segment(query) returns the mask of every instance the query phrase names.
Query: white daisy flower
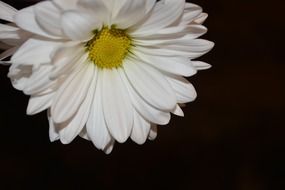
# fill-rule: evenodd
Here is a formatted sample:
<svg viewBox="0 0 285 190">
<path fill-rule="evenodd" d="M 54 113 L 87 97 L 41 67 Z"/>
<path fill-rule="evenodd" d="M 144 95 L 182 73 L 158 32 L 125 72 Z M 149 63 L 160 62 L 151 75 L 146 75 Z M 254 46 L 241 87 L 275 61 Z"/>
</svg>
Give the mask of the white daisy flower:
<svg viewBox="0 0 285 190">
<path fill-rule="evenodd" d="M 107 153 L 111 153 L 115 140 L 123 144 L 129 137 L 138 144 L 142 144 L 148 139 L 155 139 L 157 132 L 157 125 L 166 125 L 169 121 L 172 113 L 183 117 L 183 112 L 178 105 L 193 101 L 197 97 L 194 87 L 184 78 L 196 74 L 197 70 L 206 69 L 211 66 L 206 63 L 193 60 L 208 52 L 213 47 L 213 43 L 206 40 L 196 39 L 208 31 L 202 24 L 207 17 L 199 6 L 185 2 L 184 0 L 55 0 L 53 1 L 45 1 L 19 11 L 14 17 L 15 22 L 20 28 L 33 34 L 17 51 L 11 58 L 13 66 L 9 74 L 13 84 L 16 88 L 31 96 L 27 110 L 27 114 L 35 114 L 47 109 L 50 126 L 50 136 L 51 142 L 60 139 L 62 143 L 68 144 L 78 135 L 92 141 L 97 148 L 103 150 Z M 28 74 L 24 71 L 28 68 L 33 72 Z"/>
</svg>

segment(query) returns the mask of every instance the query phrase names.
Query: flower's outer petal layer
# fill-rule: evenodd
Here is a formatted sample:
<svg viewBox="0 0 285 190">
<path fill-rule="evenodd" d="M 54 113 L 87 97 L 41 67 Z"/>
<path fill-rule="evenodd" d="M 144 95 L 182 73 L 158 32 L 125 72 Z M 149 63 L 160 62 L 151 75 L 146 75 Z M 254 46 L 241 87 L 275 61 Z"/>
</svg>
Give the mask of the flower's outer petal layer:
<svg viewBox="0 0 285 190">
<path fill-rule="evenodd" d="M 118 142 L 122 143 L 127 140 L 131 133 L 133 122 L 133 109 L 129 100 L 130 99 L 123 83 L 120 77 L 119 71 L 117 71 L 121 69 L 104 69 L 101 81 L 102 83 L 102 94 L 103 110 L 106 122 L 109 130 L 111 134 Z"/>
<path fill-rule="evenodd" d="M 97 76 L 93 76 L 97 78 L 95 94 L 93 100 L 90 112 L 87 122 L 86 126 L 87 132 L 88 135 L 94 144 L 98 149 L 103 150 L 109 145 L 112 140 L 106 124 L 103 112 L 102 95 L 101 91 L 102 87 L 102 76 L 98 76 L 103 74 L 102 73 L 101 71 L 100 73 L 98 69 L 96 70 Z"/>
<path fill-rule="evenodd" d="M 158 129 L 156 125 L 152 125 L 151 128 L 150 132 L 149 133 L 148 139 L 151 140 L 155 140 L 157 136 L 157 133 Z"/>
<path fill-rule="evenodd" d="M 207 63 L 200 61 L 191 61 L 193 66 L 198 70 L 205 70 L 211 68 L 211 65 Z"/>
<path fill-rule="evenodd" d="M 154 33 L 160 29 L 170 25 L 179 19 L 183 13 L 184 8 L 185 4 L 185 0 L 167 0 L 163 1 L 157 2 L 150 16 L 146 19 L 144 23 L 140 24 L 136 29 L 135 26 L 132 30 L 132 35 L 135 36 L 146 36 Z"/>
<path fill-rule="evenodd" d="M 176 108 L 171 112 L 174 114 L 181 117 L 184 117 L 184 113 L 180 106 L 178 105 L 176 105 Z"/>
<path fill-rule="evenodd" d="M 39 65 L 43 63 L 50 63 L 51 61 L 51 56 L 54 51 L 61 43 L 53 41 L 50 41 L 39 38 L 30 38 L 30 39 L 26 41 L 12 57 L 11 60 L 15 66 L 15 67 L 19 65 Z"/>
<path fill-rule="evenodd" d="M 166 76 L 167 79 L 176 93 L 176 98 L 178 103 L 186 103 L 194 101 L 196 99 L 197 95 L 196 91 L 192 84 L 182 77 L 173 75 L 170 75 Z"/>
<path fill-rule="evenodd" d="M 197 72 L 195 68 L 192 65 L 189 58 L 183 57 L 165 57 L 152 55 L 146 54 L 139 52 L 139 48 L 137 52 L 136 50 L 136 55 L 142 60 L 146 63 L 160 70 L 161 71 L 167 72 L 173 74 L 180 75 L 188 77 L 195 75 Z"/>
<path fill-rule="evenodd" d="M 85 78 L 88 82 L 90 80 L 89 78 L 91 77 L 90 87 L 86 93 L 85 94 L 85 98 L 82 103 L 79 107 L 78 110 L 73 117 L 69 120 L 63 123 L 59 124 L 59 128 L 60 139 L 63 144 L 68 144 L 81 132 L 87 121 L 90 111 L 92 101 L 94 97 L 94 94 L 96 82 L 96 78 L 92 78 L 95 69 L 93 64 L 89 64 L 82 70 L 85 70 Z M 71 94 L 66 94 L 69 95 Z"/>
<path fill-rule="evenodd" d="M 199 18 L 198 17 L 202 12 L 202 8 L 200 6 L 190 3 L 186 3 L 185 6 L 184 13 L 181 20 L 180 24 L 182 25 L 186 25 L 192 23 L 195 19 Z"/>
<path fill-rule="evenodd" d="M 112 23 L 119 27 L 118 28 L 122 29 L 126 29 L 134 25 L 139 22 L 139 21 L 145 17 L 149 10 L 151 10 L 153 6 L 154 6 L 156 1 L 154 0 L 143 0 L 145 1 L 139 0 L 122 0 L 118 1 L 114 1 L 115 5 L 114 4 L 114 9 L 112 12 Z"/>
<path fill-rule="evenodd" d="M 17 12 L 17 10 L 9 5 L 1 1 L 0 2 L 0 19 L 3 20 L 11 22 L 14 22 L 14 17 Z"/>
<path fill-rule="evenodd" d="M 61 11 L 53 2 L 49 1 L 44 1 L 46 2 L 42 2 L 35 5 L 34 8 L 35 19 L 37 23 L 44 31 L 52 36 L 62 36 L 61 23 L 60 24 L 61 16 Z"/>
<path fill-rule="evenodd" d="M 113 3 L 112 2 L 114 1 L 96 0 L 80 0 L 78 3 L 78 7 L 84 12 L 85 12 L 90 15 L 90 17 L 98 21 L 100 21 L 105 25 L 111 26 L 111 19 Z M 94 29 L 96 29 L 95 27 Z M 95 10 L 97 11 L 94 11 Z"/>
<path fill-rule="evenodd" d="M 208 17 L 208 14 L 206 13 L 202 13 L 193 21 L 198 24 L 203 24 Z"/>
<path fill-rule="evenodd" d="M 150 123 L 148 122 L 143 118 L 135 111 L 134 112 L 134 123 L 131 135 L 131 139 L 138 144 L 144 144 L 148 137 L 150 129 Z"/>
<path fill-rule="evenodd" d="M 63 30 L 66 35 L 72 40 L 77 41 L 86 41 L 90 40 L 93 36 L 95 34 L 91 33 L 96 29 L 100 30 L 102 26 L 102 23 L 97 20 L 89 15 L 82 12 L 74 11 L 66 11 L 62 16 L 62 22 L 61 20 Z"/>
<path fill-rule="evenodd" d="M 54 92 L 49 94 L 38 96 L 31 96 L 29 102 L 27 109 L 27 114 L 30 115 L 34 115 L 43 111 L 47 109 L 51 106 L 53 97 L 55 93 Z"/>
<path fill-rule="evenodd" d="M 61 123 L 65 122 L 74 116 L 74 115 L 78 110 L 80 106 L 84 101 L 86 97 L 88 91 L 91 87 L 90 86 L 94 73 L 94 68 L 91 66 L 95 66 L 92 64 L 83 64 L 78 70 L 71 74 L 67 78 L 59 89 L 53 103 L 51 111 L 52 116 L 55 123 Z"/>
<path fill-rule="evenodd" d="M 53 121 L 51 116 L 51 112 L 49 108 L 47 112 L 49 124 L 49 137 L 51 142 L 53 142 L 60 139 L 59 132 L 56 128 Z"/>
<path fill-rule="evenodd" d="M 155 108 L 150 105 L 141 97 L 139 95 L 135 90 L 133 86 L 131 85 L 124 72 L 120 72 L 121 77 L 128 91 L 132 104 L 136 110 L 143 118 L 152 123 L 160 124 L 161 125 L 165 125 L 169 123 L 170 119 L 170 113 L 161 111 Z"/>
<path fill-rule="evenodd" d="M 129 80 L 132 85 L 135 89 L 140 95 L 142 97 L 151 105 L 156 108 L 165 111 L 172 111 L 176 104 L 176 100 L 173 91 L 170 86 L 161 73 L 153 68 L 142 62 L 138 60 L 134 60 L 131 62 L 126 60 L 124 65 L 124 69 Z"/>
<path fill-rule="evenodd" d="M 53 0 L 54 3 L 63 10 L 71 10 L 76 9 L 78 1 L 79 0 Z"/>
<path fill-rule="evenodd" d="M 40 26 L 36 20 L 35 9 L 33 6 L 31 6 L 20 10 L 15 16 L 14 19 L 16 24 L 22 29 L 32 33 L 35 34 L 53 39 L 59 39 L 62 37 L 58 36 L 51 35 Z"/>
</svg>

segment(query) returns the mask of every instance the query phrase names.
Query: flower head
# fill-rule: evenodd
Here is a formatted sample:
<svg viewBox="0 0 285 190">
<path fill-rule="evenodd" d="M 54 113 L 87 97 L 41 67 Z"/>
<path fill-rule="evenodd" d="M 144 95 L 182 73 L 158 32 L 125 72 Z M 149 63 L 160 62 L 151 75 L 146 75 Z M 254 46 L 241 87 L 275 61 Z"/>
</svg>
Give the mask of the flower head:
<svg viewBox="0 0 285 190">
<path fill-rule="evenodd" d="M 213 47 L 213 43 L 206 40 L 196 39 L 206 32 L 206 28 L 201 25 L 207 16 L 199 6 L 185 2 L 185 0 L 127 0 L 55 0 L 42 2 L 19 11 L 14 17 L 16 25 L 23 30 L 32 34 L 29 38 L 14 54 L 11 59 L 12 65 L 9 74 L 13 84 L 16 88 L 31 96 L 27 110 L 27 114 L 35 114 L 47 109 L 50 126 L 50 135 L 51 141 L 60 139 L 62 143 L 68 144 L 78 135 L 92 141 L 97 148 L 103 150 L 107 153 L 111 153 L 115 141 L 124 143 L 129 137 L 138 144 L 143 144 L 147 138 L 154 139 L 157 133 L 157 125 L 166 125 L 170 119 L 170 112 L 183 117 L 183 112 L 178 105 L 193 101 L 196 97 L 195 89 L 184 77 L 193 76 L 198 70 L 210 68 L 208 64 L 193 60 L 208 52 Z M 32 72 L 28 75 L 24 72 L 27 68 Z"/>
</svg>

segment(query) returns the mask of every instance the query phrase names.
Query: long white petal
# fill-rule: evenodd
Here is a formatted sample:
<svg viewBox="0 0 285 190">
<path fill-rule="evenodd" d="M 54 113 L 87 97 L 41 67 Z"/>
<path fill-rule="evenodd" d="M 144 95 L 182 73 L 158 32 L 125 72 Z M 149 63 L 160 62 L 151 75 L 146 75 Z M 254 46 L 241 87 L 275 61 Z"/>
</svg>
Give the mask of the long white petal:
<svg viewBox="0 0 285 190">
<path fill-rule="evenodd" d="M 53 97 L 54 97 L 55 93 L 50 93 L 50 94 L 39 96 L 31 96 L 29 102 L 27 109 L 27 114 L 30 115 L 34 115 L 43 111 L 47 109 L 51 106 Z"/>
<path fill-rule="evenodd" d="M 86 124 L 90 111 L 92 101 L 94 97 L 95 87 L 95 79 L 93 78 L 89 89 L 87 93 L 86 91 L 86 96 L 75 115 L 66 123 L 68 123 L 64 128 L 59 131 L 60 137 L 61 142 L 64 144 L 68 144 L 81 132 L 83 128 Z M 94 65 L 90 64 L 87 69 L 89 69 L 90 73 L 94 73 Z"/>
<path fill-rule="evenodd" d="M 86 127 L 88 135 L 96 147 L 101 150 L 104 150 L 111 141 L 111 137 L 106 124 L 103 112 L 102 95 L 101 90 L 102 92 L 102 72 L 98 72 L 98 68 L 96 72 L 98 76 L 93 76 L 97 78 L 95 94 L 93 100 L 90 112 L 90 114 L 87 121 Z"/>
<path fill-rule="evenodd" d="M 71 10 L 72 11 L 66 11 L 62 16 L 61 25 L 62 23 L 63 30 L 66 35 L 71 39 L 77 41 L 75 40 L 85 41 L 90 40 L 93 36 L 94 35 L 92 32 L 97 29 L 100 30 L 102 26 L 101 22 L 95 18 L 93 18 L 89 15 L 82 12 L 75 11 Z"/>
<path fill-rule="evenodd" d="M 131 139 L 138 144 L 144 144 L 148 137 L 150 130 L 150 126 L 151 126 L 149 122 L 148 122 L 143 118 L 135 111 L 134 112 L 134 123 L 131 135 Z"/>
<path fill-rule="evenodd" d="M 9 5 L 5 3 L 2 1 L 0 1 L 0 19 L 12 22 L 14 22 L 14 17 L 17 12 L 17 10 Z"/>
<path fill-rule="evenodd" d="M 111 134 L 118 142 L 122 143 L 126 141 L 130 135 L 132 129 L 133 121 L 133 109 L 130 102 L 130 99 L 118 71 L 119 69 L 105 69 L 100 72 L 103 72 L 102 81 L 102 88 L 103 110 L 106 122 L 109 130 Z"/>
<path fill-rule="evenodd" d="M 86 99 L 87 93 L 90 87 L 91 82 L 94 75 L 94 70 L 92 66 L 95 66 L 92 64 L 85 64 L 78 70 L 80 71 L 75 72 L 69 76 L 59 89 L 53 103 L 51 111 L 53 119 L 55 123 L 61 123 L 66 121 L 72 117 L 74 116 L 74 115 L 78 110 L 80 106 L 84 101 Z"/>
<path fill-rule="evenodd" d="M 136 50 L 136 55 L 142 60 L 146 63 L 162 71 L 163 71 L 174 74 L 179 75 L 185 76 L 189 77 L 194 75 L 197 73 L 196 69 L 192 65 L 189 58 L 185 57 L 167 57 L 150 55 L 139 52 L 139 47 L 137 52 Z"/>
<path fill-rule="evenodd" d="M 23 44 L 12 57 L 11 59 L 14 65 L 38 65 L 44 63 L 48 63 L 52 62 L 50 57 L 55 49 L 60 45 L 60 42 L 48 41 L 42 39 L 31 38 Z"/>
<path fill-rule="evenodd" d="M 155 140 L 157 136 L 157 131 L 158 129 L 156 125 L 152 125 L 151 128 L 150 132 L 149 133 L 148 139 L 151 140 Z"/>
<path fill-rule="evenodd" d="M 157 3 L 149 18 L 135 29 L 132 29 L 133 35 L 140 36 L 145 36 L 151 34 L 149 33 L 154 33 L 160 29 L 170 25 L 178 19 L 180 18 L 183 13 L 184 8 L 185 4 L 185 0 L 164 0 L 166 1 L 161 1 Z"/>
<path fill-rule="evenodd" d="M 170 122 L 170 113 L 161 111 L 153 107 L 147 103 L 143 99 L 143 98 L 138 95 L 138 94 L 131 85 L 126 76 L 124 72 L 120 72 L 121 77 L 127 89 L 131 100 L 133 105 L 137 112 L 143 116 L 146 120 L 156 124 L 165 125 Z"/>
<path fill-rule="evenodd" d="M 35 5 L 34 10 L 35 14 L 35 18 L 37 22 L 43 30 L 44 30 L 49 34 L 53 36 L 62 36 L 61 23 L 60 21 L 61 17 L 61 11 L 53 2 L 49 1 L 44 1 L 46 2 L 42 2 Z"/>
<path fill-rule="evenodd" d="M 144 63 L 134 59 L 132 60 L 126 60 L 124 64 L 124 70 L 129 80 L 132 85 L 140 95 L 142 97 L 150 104 L 156 108 L 165 111 L 172 111 L 176 104 L 176 101 L 174 93 L 171 87 L 167 81 L 160 72 L 151 67 Z"/>
<path fill-rule="evenodd" d="M 51 142 L 53 142 L 60 139 L 59 134 L 59 132 L 55 126 L 52 119 L 51 115 L 50 111 L 51 112 L 49 108 L 47 112 L 49 124 L 49 137 Z"/>
<path fill-rule="evenodd" d="M 182 77 L 178 76 L 171 76 L 169 75 L 165 77 L 167 78 L 167 79 L 176 93 L 177 102 L 180 103 L 186 103 L 194 101 L 196 99 L 197 95 L 196 91 L 192 84 Z"/>
</svg>

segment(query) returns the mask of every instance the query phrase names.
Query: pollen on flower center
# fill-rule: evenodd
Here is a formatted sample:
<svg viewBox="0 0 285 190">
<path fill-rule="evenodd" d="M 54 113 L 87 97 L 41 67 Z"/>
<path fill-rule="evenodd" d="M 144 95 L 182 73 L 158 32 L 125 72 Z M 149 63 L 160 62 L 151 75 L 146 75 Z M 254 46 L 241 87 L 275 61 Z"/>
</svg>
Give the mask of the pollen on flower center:
<svg viewBox="0 0 285 190">
<path fill-rule="evenodd" d="M 89 59 L 100 68 L 108 68 L 108 69 L 121 67 L 123 63 L 123 61 L 129 52 L 130 51 L 131 43 L 131 39 L 126 33 L 124 30 L 117 29 L 113 27 L 111 28 L 104 27 L 101 31 L 99 31 L 95 32 L 95 36 L 87 43 L 87 49 L 89 53 Z"/>
</svg>

